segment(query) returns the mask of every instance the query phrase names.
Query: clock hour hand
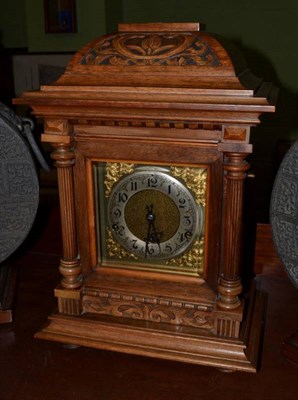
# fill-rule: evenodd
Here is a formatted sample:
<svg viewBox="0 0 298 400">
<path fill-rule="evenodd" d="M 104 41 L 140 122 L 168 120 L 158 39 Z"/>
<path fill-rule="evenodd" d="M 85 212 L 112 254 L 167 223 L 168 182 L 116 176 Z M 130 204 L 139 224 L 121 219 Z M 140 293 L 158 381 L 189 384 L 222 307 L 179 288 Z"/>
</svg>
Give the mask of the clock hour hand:
<svg viewBox="0 0 298 400">
<path fill-rule="evenodd" d="M 155 214 L 153 212 L 153 205 L 151 204 L 150 206 L 146 206 L 147 213 L 146 215 L 146 219 L 148 223 L 148 227 L 147 236 L 145 239 L 146 244 L 145 251 L 145 259 L 150 251 L 149 248 L 149 243 L 157 243 L 160 250 L 160 238 L 162 237 L 162 233 L 156 231 L 155 224 L 154 222 L 156 218 Z"/>
</svg>

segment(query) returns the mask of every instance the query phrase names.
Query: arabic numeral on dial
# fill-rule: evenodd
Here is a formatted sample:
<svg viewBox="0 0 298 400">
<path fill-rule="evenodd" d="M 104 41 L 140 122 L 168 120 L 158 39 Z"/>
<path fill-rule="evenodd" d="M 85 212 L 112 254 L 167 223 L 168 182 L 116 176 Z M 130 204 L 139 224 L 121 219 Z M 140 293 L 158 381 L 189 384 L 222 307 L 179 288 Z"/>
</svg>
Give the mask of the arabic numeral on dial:
<svg viewBox="0 0 298 400">
<path fill-rule="evenodd" d="M 138 240 L 134 239 L 130 242 L 132 243 L 132 248 L 136 250 L 138 249 L 137 241 Z"/>
<path fill-rule="evenodd" d="M 113 216 L 116 218 L 120 218 L 122 214 L 120 209 L 116 208 L 118 209 L 114 209 L 113 212 Z"/>
<path fill-rule="evenodd" d="M 148 178 L 147 182 L 147 186 L 151 188 L 156 188 L 157 186 L 158 181 L 156 177 L 154 176 L 150 176 L 152 177 Z"/>
<path fill-rule="evenodd" d="M 120 226 L 118 231 L 118 235 L 123 236 L 125 235 L 125 227 L 124 226 Z"/>
<path fill-rule="evenodd" d="M 121 202 L 124 203 L 128 200 L 128 196 L 127 193 L 123 192 L 119 192 L 118 195 L 118 202 L 121 203 Z"/>
<path fill-rule="evenodd" d="M 133 191 L 137 191 L 138 189 L 138 182 L 136 181 L 131 181 L 130 184 L 130 190 Z"/>
<path fill-rule="evenodd" d="M 155 251 L 153 247 L 154 246 L 149 246 L 149 244 L 146 248 L 146 253 L 150 255 L 153 255 Z"/>
<path fill-rule="evenodd" d="M 191 216 L 187 215 L 186 215 L 184 216 L 183 217 L 183 225 L 187 227 L 191 226 L 192 224 L 192 220 Z"/>
<path fill-rule="evenodd" d="M 183 233 L 178 234 L 180 235 L 179 238 L 181 244 L 182 242 L 190 240 L 192 236 L 192 232 L 188 230 Z"/>
<path fill-rule="evenodd" d="M 121 225 L 120 227 L 116 222 L 115 224 L 113 224 L 112 228 L 114 232 L 115 232 L 120 236 L 124 236 L 125 232 L 125 227 Z"/>
<path fill-rule="evenodd" d="M 171 245 L 166 245 L 165 248 L 165 253 L 166 251 L 169 255 L 170 254 L 174 251 L 173 250 Z"/>
<path fill-rule="evenodd" d="M 179 201 L 179 208 L 185 208 L 186 206 L 186 199 L 184 198 L 179 198 L 178 203 Z"/>
</svg>

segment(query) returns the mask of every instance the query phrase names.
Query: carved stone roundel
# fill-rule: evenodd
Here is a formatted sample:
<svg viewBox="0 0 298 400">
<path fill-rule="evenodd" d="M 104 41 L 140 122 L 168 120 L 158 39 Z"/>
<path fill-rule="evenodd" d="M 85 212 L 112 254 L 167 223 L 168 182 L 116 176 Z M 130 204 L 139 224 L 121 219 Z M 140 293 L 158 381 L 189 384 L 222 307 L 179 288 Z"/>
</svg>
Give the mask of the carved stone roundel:
<svg viewBox="0 0 298 400">
<path fill-rule="evenodd" d="M 217 57 L 211 47 L 202 39 L 196 35 L 192 34 L 162 34 L 119 34 L 110 36 L 100 41 L 82 57 L 80 64 L 85 65 L 96 65 L 105 66 L 109 65 L 142 66 L 146 65 L 181 66 L 187 66 L 191 65 L 198 66 L 217 66 L 221 65 Z"/>
<path fill-rule="evenodd" d="M 279 168 L 275 181 L 272 193 L 271 199 L 270 222 L 271 220 L 273 239 L 278 253 L 293 284 L 298 288 L 298 141 L 296 141 L 284 158 Z"/>
<path fill-rule="evenodd" d="M 37 175 L 32 157 L 29 149 L 25 140 L 21 137 L 13 119 L 7 115 L 9 120 L 2 118 L 0 113 L 0 263 L 7 258 L 19 247 L 26 237 L 30 230 L 34 221 L 38 205 L 39 197 L 39 188 Z"/>
</svg>

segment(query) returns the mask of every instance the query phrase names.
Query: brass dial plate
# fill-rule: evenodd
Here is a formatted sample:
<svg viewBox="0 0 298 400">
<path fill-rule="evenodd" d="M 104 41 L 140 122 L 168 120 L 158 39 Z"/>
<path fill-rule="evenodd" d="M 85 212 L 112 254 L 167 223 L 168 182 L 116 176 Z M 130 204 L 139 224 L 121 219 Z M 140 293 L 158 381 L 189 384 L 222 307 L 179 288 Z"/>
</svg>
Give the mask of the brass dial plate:
<svg viewBox="0 0 298 400">
<path fill-rule="evenodd" d="M 196 203 L 194 197 L 184 184 L 160 168 L 152 167 L 137 168 L 135 172 L 122 178 L 113 189 L 109 199 L 108 208 L 109 225 L 116 240 L 127 250 L 141 258 L 150 259 L 167 259 L 175 257 L 185 251 L 190 246 L 198 232 L 200 221 L 199 207 Z"/>
</svg>

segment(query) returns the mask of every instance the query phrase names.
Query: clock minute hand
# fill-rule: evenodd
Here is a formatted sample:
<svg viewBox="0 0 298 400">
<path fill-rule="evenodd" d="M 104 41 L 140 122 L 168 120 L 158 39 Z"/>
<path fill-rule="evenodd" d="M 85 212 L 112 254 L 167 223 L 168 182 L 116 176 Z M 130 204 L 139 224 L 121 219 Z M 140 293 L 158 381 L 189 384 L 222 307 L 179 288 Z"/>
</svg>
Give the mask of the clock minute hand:
<svg viewBox="0 0 298 400">
<path fill-rule="evenodd" d="M 147 237 L 145 238 L 146 242 L 145 258 L 147 257 L 147 253 L 149 253 L 149 243 L 157 243 L 160 250 L 160 243 L 159 238 L 161 237 L 161 233 L 158 233 L 156 230 L 154 220 L 155 222 L 156 217 L 154 213 L 153 212 L 153 205 L 151 204 L 150 206 L 146 206 L 147 213 L 146 218 L 148 222 L 148 226 Z"/>
<path fill-rule="evenodd" d="M 147 258 L 147 254 L 149 253 L 149 247 L 150 239 L 152 224 L 155 218 L 155 216 L 153 213 L 153 205 L 148 206 L 147 204 L 146 208 L 147 212 L 146 217 L 147 223 L 148 221 L 148 226 L 147 235 L 145 239 L 146 243 L 145 252 L 145 258 Z"/>
</svg>

